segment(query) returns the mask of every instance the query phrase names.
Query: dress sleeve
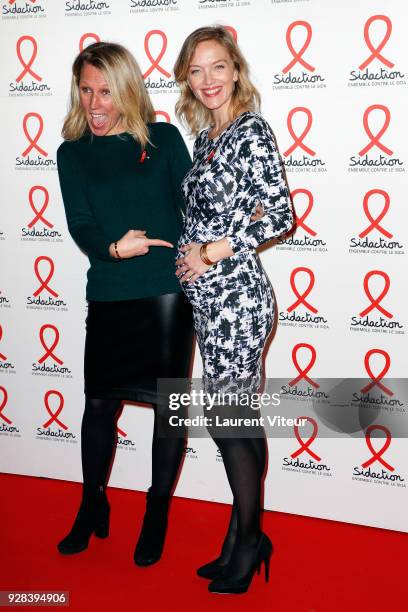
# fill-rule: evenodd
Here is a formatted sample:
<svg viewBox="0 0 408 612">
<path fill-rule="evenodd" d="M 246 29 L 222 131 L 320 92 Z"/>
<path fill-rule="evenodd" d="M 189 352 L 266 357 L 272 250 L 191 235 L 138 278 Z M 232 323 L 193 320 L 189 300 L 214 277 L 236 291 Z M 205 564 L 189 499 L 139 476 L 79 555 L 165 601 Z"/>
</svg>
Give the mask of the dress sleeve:
<svg viewBox="0 0 408 612">
<path fill-rule="evenodd" d="M 234 233 L 226 237 L 235 254 L 255 248 L 272 239 L 282 235 L 290 230 L 294 222 L 293 210 L 289 191 L 286 181 L 283 163 L 279 154 L 274 136 L 270 127 L 266 121 L 260 117 L 252 117 L 250 121 L 239 126 L 236 147 L 238 163 L 244 171 L 244 181 L 248 186 L 248 197 L 263 208 L 264 214 L 260 220 L 251 222 L 241 214 L 235 216 L 236 222 L 232 225 Z"/>
<path fill-rule="evenodd" d="M 106 237 L 94 218 L 81 181 L 81 174 L 80 169 L 74 157 L 68 149 L 67 143 L 63 143 L 59 148 L 57 152 L 57 160 L 60 185 L 67 221 L 69 231 L 76 244 L 89 256 L 113 262 L 118 262 L 119 260 L 110 256 L 109 252 L 109 248 L 111 241 Z"/>
<path fill-rule="evenodd" d="M 184 141 L 179 131 L 175 126 L 171 126 L 172 129 L 169 132 L 170 147 L 168 147 L 168 155 L 170 170 L 174 203 L 177 215 L 180 220 L 185 216 L 185 201 L 182 192 L 181 186 L 183 178 L 184 178 L 191 166 L 191 157 Z"/>
</svg>

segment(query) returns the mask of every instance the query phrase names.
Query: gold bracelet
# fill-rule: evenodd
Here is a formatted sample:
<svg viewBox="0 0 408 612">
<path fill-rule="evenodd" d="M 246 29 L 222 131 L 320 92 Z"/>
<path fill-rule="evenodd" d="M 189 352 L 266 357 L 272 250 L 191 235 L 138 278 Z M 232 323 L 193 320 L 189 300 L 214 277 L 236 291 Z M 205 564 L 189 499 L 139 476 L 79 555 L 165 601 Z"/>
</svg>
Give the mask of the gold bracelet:
<svg viewBox="0 0 408 612">
<path fill-rule="evenodd" d="M 209 266 L 214 265 L 215 265 L 216 262 L 211 261 L 208 256 L 207 251 L 207 249 L 208 243 L 206 244 L 201 245 L 200 250 L 200 257 L 203 262 L 204 263 Z"/>
<path fill-rule="evenodd" d="M 117 259 L 122 259 L 118 251 L 117 241 L 114 242 L 114 246 L 115 254 Z"/>
</svg>

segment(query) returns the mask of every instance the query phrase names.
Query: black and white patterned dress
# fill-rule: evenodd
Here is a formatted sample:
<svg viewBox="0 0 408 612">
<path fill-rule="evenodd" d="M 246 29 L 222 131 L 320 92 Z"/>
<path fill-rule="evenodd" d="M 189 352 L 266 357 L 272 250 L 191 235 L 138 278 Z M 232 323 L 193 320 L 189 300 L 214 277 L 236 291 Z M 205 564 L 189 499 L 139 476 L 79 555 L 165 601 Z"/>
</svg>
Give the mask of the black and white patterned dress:
<svg viewBox="0 0 408 612">
<path fill-rule="evenodd" d="M 251 388 L 257 388 L 261 380 L 262 351 L 273 325 L 275 302 L 272 288 L 256 252 L 258 246 L 288 231 L 294 223 L 290 196 L 283 172 L 283 167 L 270 126 L 258 113 L 244 112 L 215 139 L 208 139 L 209 128 L 200 133 L 194 145 L 193 166 L 184 179 L 182 187 L 186 203 L 186 218 L 178 247 L 192 242 L 206 243 L 226 237 L 234 253 L 231 257 L 223 259 L 192 283 L 182 282 L 182 287 L 193 306 L 195 327 L 204 368 L 204 381 L 207 385 L 221 380 L 250 381 Z M 259 221 L 250 222 L 258 203 L 263 207 L 264 215 Z"/>
</svg>

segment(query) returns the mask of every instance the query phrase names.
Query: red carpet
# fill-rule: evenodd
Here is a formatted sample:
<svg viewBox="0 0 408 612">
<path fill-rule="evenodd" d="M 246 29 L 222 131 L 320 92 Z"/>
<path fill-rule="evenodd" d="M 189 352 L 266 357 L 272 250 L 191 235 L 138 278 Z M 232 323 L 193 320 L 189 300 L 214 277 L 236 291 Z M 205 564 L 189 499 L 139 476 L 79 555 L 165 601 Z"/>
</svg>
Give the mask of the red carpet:
<svg viewBox="0 0 408 612">
<path fill-rule="evenodd" d="M 88 550 L 76 556 L 64 557 L 56 551 L 55 544 L 69 529 L 79 503 L 80 487 L 76 484 L 45 479 L 0 474 L 2 495 L 0 523 L 1 532 L 0 590 L 14 589 L 31 590 L 62 590 L 70 592 L 70 610 L 92 611 L 141 610 L 165 611 L 237 610 L 287 612 L 362 612 L 402 611 L 407 609 L 408 588 L 406 576 L 408 539 L 406 534 L 278 513 L 265 513 L 264 528 L 274 542 L 275 552 L 271 561 L 271 580 L 268 586 L 256 574 L 250 590 L 246 595 L 232 596 L 211 595 L 207 590 L 207 582 L 196 577 L 194 568 L 216 556 L 229 515 L 229 506 L 175 498 L 173 505 L 166 549 L 161 562 L 149 568 L 138 568 L 133 564 L 132 555 L 144 509 L 144 494 L 110 488 L 109 496 L 112 509 L 111 534 L 105 541 L 92 538 Z"/>
</svg>

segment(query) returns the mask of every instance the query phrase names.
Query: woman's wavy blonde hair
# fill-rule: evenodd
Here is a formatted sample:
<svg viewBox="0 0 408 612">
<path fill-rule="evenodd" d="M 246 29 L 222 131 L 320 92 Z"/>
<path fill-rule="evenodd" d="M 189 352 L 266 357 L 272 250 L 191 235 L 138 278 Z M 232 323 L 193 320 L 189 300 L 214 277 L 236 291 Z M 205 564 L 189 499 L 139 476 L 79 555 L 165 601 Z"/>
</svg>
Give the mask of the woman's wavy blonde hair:
<svg viewBox="0 0 408 612">
<path fill-rule="evenodd" d="M 230 119 L 233 120 L 247 110 L 256 111 L 260 109 L 260 94 L 249 79 L 249 67 L 231 33 L 227 28 L 218 25 L 199 28 L 190 34 L 184 42 L 174 67 L 175 78 L 180 87 L 181 95 L 176 104 L 176 113 L 181 122 L 190 128 L 192 134 L 197 135 L 200 130 L 211 124 L 211 113 L 195 96 L 190 88 L 188 81 L 188 72 L 191 61 L 198 44 L 205 41 L 214 40 L 224 47 L 228 52 L 238 73 L 238 77 L 232 97 L 229 109 L 230 113 Z"/>
<path fill-rule="evenodd" d="M 128 132 L 144 147 L 150 138 L 147 123 L 155 121 L 155 114 L 144 84 L 142 73 L 133 55 L 123 46 L 115 43 L 97 42 L 86 47 L 76 58 L 72 67 L 72 79 L 71 84 L 70 107 L 62 128 L 62 137 L 67 140 L 77 140 L 90 130 L 80 100 L 79 84 L 82 68 L 87 63 L 102 71 L 111 91 L 113 104 L 120 113 L 124 130 Z"/>
</svg>

